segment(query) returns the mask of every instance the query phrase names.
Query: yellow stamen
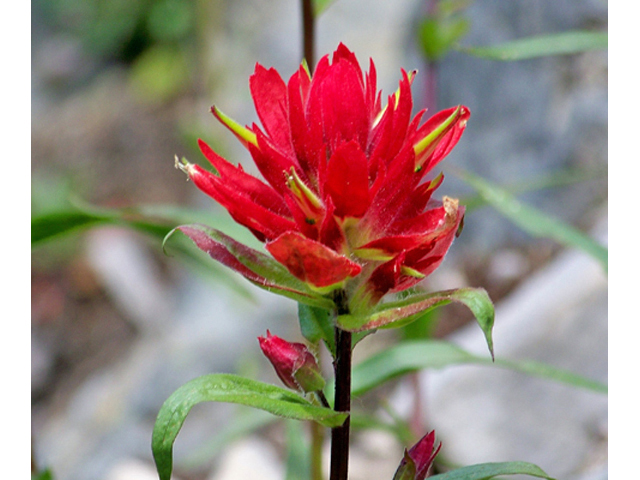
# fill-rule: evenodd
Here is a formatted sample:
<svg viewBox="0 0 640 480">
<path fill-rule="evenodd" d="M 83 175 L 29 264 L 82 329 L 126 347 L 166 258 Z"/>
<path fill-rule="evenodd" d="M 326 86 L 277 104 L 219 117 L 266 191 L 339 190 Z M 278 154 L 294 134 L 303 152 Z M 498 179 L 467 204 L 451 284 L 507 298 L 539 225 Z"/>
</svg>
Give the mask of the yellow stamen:
<svg viewBox="0 0 640 480">
<path fill-rule="evenodd" d="M 442 134 L 447 130 L 459 115 L 463 113 L 459 105 L 451 115 L 428 135 L 414 145 L 414 150 L 416 157 L 422 154 L 425 159 L 434 151 Z M 421 170 L 423 166 L 421 163 L 416 166 L 416 172 Z"/>
<path fill-rule="evenodd" d="M 211 107 L 213 108 L 215 114 L 225 126 L 231 130 L 235 134 L 246 144 L 251 144 L 257 147 L 257 138 L 256 134 L 247 128 L 238 123 L 225 114 L 219 109 L 215 106 Z"/>
<path fill-rule="evenodd" d="M 302 181 L 293 167 L 291 167 L 290 172 L 284 172 L 288 188 L 291 190 L 297 200 L 299 205 L 306 216 L 306 222 L 311 225 L 315 224 L 322 216 L 323 212 L 323 205 L 321 201 L 311 189 Z"/>
<path fill-rule="evenodd" d="M 385 112 L 388 107 L 388 102 L 381 110 L 374 119 L 372 127 L 375 127 L 380 121 Z M 394 95 L 395 97 L 394 109 L 397 109 L 399 99 L 401 90 L 399 86 Z M 410 86 L 412 84 L 413 80 L 417 73 L 417 70 L 413 70 L 407 74 Z"/>
<path fill-rule="evenodd" d="M 401 267 L 401 273 L 404 275 L 410 276 L 416 278 L 425 278 L 425 275 L 418 271 L 410 267 L 404 265 L 402 266 Z"/>
</svg>

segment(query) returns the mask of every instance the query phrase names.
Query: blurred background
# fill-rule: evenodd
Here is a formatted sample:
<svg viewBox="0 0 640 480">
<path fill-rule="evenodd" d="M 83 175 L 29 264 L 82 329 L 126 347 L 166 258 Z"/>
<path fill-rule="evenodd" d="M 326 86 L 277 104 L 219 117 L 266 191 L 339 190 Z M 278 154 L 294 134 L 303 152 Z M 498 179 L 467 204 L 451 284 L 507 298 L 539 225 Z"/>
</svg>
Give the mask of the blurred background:
<svg viewBox="0 0 640 480">
<path fill-rule="evenodd" d="M 83 0 L 32 0 L 32 218 L 36 225 L 31 264 L 32 428 L 34 459 L 39 468 L 49 467 L 56 480 L 118 480 L 155 478 L 150 449 L 151 430 L 160 406 L 175 389 L 201 373 L 234 372 L 278 383 L 255 347 L 266 329 L 293 340 L 300 338 L 294 302 L 260 292 L 176 239 L 163 252 L 162 236 L 174 226 L 198 219 L 250 242 L 251 238 L 174 168 L 174 154 L 204 165 L 195 142 L 200 137 L 229 159 L 254 172 L 249 156 L 208 111 L 213 103 L 244 125 L 257 120 L 247 84 L 256 62 L 275 68 L 287 79 L 302 59 L 301 5 L 293 0 Z M 604 382 L 607 378 L 607 275 L 595 256 L 517 223 L 490 204 L 466 174 L 499 186 L 532 208 L 606 245 L 607 231 L 607 49 L 502 62 L 451 47 L 455 44 L 483 47 L 532 36 L 576 30 L 607 32 L 607 3 L 599 0 L 484 1 L 393 1 L 335 0 L 318 17 L 316 54 L 319 58 L 343 42 L 356 53 L 364 69 L 373 57 L 384 96 L 396 90 L 401 68 L 420 70 L 413 87 L 416 110 L 427 105 L 440 109 L 462 103 L 473 113 L 464 137 L 442 166 L 446 179 L 439 193 L 461 198 L 468 208 L 464 231 L 427 287 L 434 290 L 468 285 L 486 288 L 497 307 L 495 340 L 497 356 L 537 359 Z M 458 367 L 424 375 L 425 424 L 436 429 L 451 464 L 512 460 L 534 461 L 552 475 L 581 480 L 606 478 L 607 397 L 503 371 Z M 175 446 L 177 476 L 182 479 L 283 478 L 284 425 L 226 404 L 194 408 Z M 353 478 L 391 478 L 403 447 L 380 433 L 361 438 L 354 453 Z M 448 305 L 428 333 L 484 354 L 481 333 L 465 310 Z M 401 381 L 382 393 L 400 412 L 409 415 L 411 394 Z M 362 358 L 396 337 L 382 334 L 366 340 L 356 351 Z"/>
</svg>

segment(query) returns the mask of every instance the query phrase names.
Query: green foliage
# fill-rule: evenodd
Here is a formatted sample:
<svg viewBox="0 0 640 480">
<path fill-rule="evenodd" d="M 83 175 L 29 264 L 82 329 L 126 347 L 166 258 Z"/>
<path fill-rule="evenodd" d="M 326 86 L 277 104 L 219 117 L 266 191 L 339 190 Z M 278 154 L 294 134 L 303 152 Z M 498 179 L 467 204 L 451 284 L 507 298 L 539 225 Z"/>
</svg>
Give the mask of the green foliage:
<svg viewBox="0 0 640 480">
<path fill-rule="evenodd" d="M 195 11 L 196 3 L 192 0 L 162 0 L 158 1 L 144 0 L 86 0 L 79 2 L 72 0 L 41 0 L 41 4 L 49 22 L 56 27 L 78 38 L 88 53 L 99 59 L 131 61 L 148 48 L 157 43 L 175 43 L 183 41 L 194 34 L 196 18 Z"/>
<path fill-rule="evenodd" d="M 435 309 L 431 309 L 426 311 L 414 321 L 404 327 L 401 331 L 402 340 L 418 340 L 432 337 L 439 320 L 439 310 Z"/>
<path fill-rule="evenodd" d="M 593 50 L 606 50 L 608 46 L 608 32 L 580 31 L 569 31 L 557 34 L 544 35 L 516 40 L 498 45 L 486 47 L 459 46 L 456 48 L 464 53 L 489 60 L 506 61 L 515 61 L 549 56 L 573 54 Z"/>
<path fill-rule="evenodd" d="M 440 0 L 434 4 L 433 11 L 426 15 L 420 24 L 417 37 L 418 43 L 425 58 L 430 62 L 436 62 L 448 53 L 460 39 L 466 35 L 470 27 L 470 21 L 460 13 L 468 6 L 469 1 L 463 0 Z"/>
<path fill-rule="evenodd" d="M 201 224 L 191 224 L 178 227 L 170 232 L 165 239 L 165 243 L 172 236 L 175 231 L 179 231 L 191 238 L 198 247 L 209 254 L 212 258 L 237 271 L 243 275 L 253 284 L 270 292 L 275 293 L 308 305 L 328 309 L 333 308 L 333 302 L 311 290 L 306 284 L 294 276 L 280 263 L 270 256 L 258 250 L 251 248 L 218 230 Z"/>
<path fill-rule="evenodd" d="M 475 189 L 484 200 L 513 223 L 535 237 L 548 238 L 556 241 L 565 246 L 580 249 L 587 253 L 600 263 L 606 272 L 608 268 L 608 249 L 603 245 L 567 224 L 519 201 L 507 191 L 467 171 L 455 170 L 456 174 L 463 180 Z"/>
<path fill-rule="evenodd" d="M 175 97 L 185 89 L 189 80 L 189 66 L 183 50 L 171 45 L 155 45 L 142 52 L 132 66 L 129 75 L 129 83 L 136 97 L 148 104 L 156 104 L 165 102 Z"/>
<path fill-rule="evenodd" d="M 169 397 L 160 410 L 154 428 L 152 438 L 152 449 L 155 462 L 161 480 L 170 480 L 173 464 L 172 453 L 175 440 L 191 408 L 201 402 L 223 402 L 240 404 L 264 410 L 282 418 L 302 420 L 312 420 L 331 428 L 342 424 L 347 417 L 347 413 L 339 413 L 327 408 L 317 406 L 289 390 L 231 374 L 212 374 L 196 378 L 179 388 Z"/>
<path fill-rule="evenodd" d="M 493 357 L 493 350 L 492 331 L 495 314 L 493 304 L 486 291 L 480 288 L 461 288 L 452 290 L 412 295 L 397 301 L 384 303 L 375 308 L 373 313 L 367 312 L 360 315 L 356 314 L 340 315 L 337 320 L 342 329 L 360 331 L 382 328 L 397 328 L 402 327 L 420 318 L 428 311 L 437 307 L 454 302 L 461 303 L 471 310 L 475 317 L 485 336 L 489 350 Z"/>
<path fill-rule="evenodd" d="M 118 226 L 134 230 L 144 234 L 156 242 L 159 249 L 163 240 L 176 224 L 187 221 L 202 220 L 218 225 L 250 245 L 257 241 L 246 231 L 230 220 L 227 214 L 211 214 L 189 209 L 184 209 L 168 206 L 140 206 L 121 209 L 98 208 L 80 201 L 60 201 L 52 208 L 35 208 L 31 220 L 31 235 L 32 249 L 45 246 L 57 239 L 69 238 L 91 228 L 106 226 Z M 229 287 L 245 299 L 251 299 L 252 295 L 246 284 L 231 274 L 229 270 L 214 262 L 209 261 L 208 257 L 185 239 L 177 239 L 170 242 L 169 251 L 194 270 Z"/>
<path fill-rule="evenodd" d="M 53 475 L 49 469 L 46 469 L 46 470 L 31 474 L 31 480 L 54 480 L 54 479 Z"/>
<path fill-rule="evenodd" d="M 546 189 L 562 187 L 582 182 L 590 181 L 598 179 L 606 178 L 608 169 L 604 168 L 577 169 L 575 168 L 558 170 L 537 177 L 527 178 L 513 184 L 500 186 L 502 189 L 513 196 L 524 193 L 544 190 Z M 472 211 L 488 205 L 488 203 L 479 193 L 460 200 L 465 207 L 465 212 L 467 215 Z"/>
<path fill-rule="evenodd" d="M 303 426 L 300 422 L 290 421 L 285 421 L 286 433 L 286 446 L 287 450 L 286 457 L 286 473 L 285 480 L 309 480 L 310 476 L 310 466 L 311 462 L 310 455 L 310 448 L 303 433 Z"/>
<path fill-rule="evenodd" d="M 541 469 L 535 465 L 525 462 L 504 462 L 502 463 L 489 463 L 479 464 L 461 468 L 444 473 L 429 477 L 430 480 L 488 480 L 503 475 L 524 475 L 551 480 L 555 480 L 549 476 Z"/>
<path fill-rule="evenodd" d="M 328 7 L 336 1 L 337 0 L 313 0 L 314 8 L 314 12 L 316 16 L 318 16 L 322 14 Z"/>
<path fill-rule="evenodd" d="M 189 36 L 195 24 L 195 10 L 193 2 L 181 0 L 161 0 L 150 3 L 146 23 L 150 37 L 159 42 L 175 42 L 183 39 Z"/>
<path fill-rule="evenodd" d="M 492 362 L 489 358 L 472 354 L 451 343 L 439 340 L 418 340 L 402 342 L 377 354 L 370 357 L 354 367 L 352 375 L 352 395 L 357 396 L 362 395 L 390 380 L 409 373 L 427 369 L 439 369 L 449 366 L 467 364 L 490 366 L 513 370 L 571 386 L 605 394 L 607 393 L 607 386 L 599 382 L 541 363 L 530 361 L 514 361 L 497 358 Z M 331 389 L 333 385 L 328 385 L 327 390 Z"/>
<path fill-rule="evenodd" d="M 302 335 L 312 344 L 317 344 L 322 339 L 331 353 L 335 356 L 336 347 L 335 346 L 335 335 L 332 321 L 330 311 L 319 307 L 315 307 L 299 303 L 298 306 L 298 313 L 301 331 Z"/>
</svg>

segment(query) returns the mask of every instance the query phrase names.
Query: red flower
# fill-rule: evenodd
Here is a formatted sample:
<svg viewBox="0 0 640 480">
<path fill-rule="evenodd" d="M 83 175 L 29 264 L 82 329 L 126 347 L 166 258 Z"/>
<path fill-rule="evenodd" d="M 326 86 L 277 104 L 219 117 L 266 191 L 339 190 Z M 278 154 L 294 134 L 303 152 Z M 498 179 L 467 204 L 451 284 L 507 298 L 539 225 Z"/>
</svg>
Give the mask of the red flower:
<svg viewBox="0 0 640 480">
<path fill-rule="evenodd" d="M 399 466 L 392 480 L 423 480 L 426 478 L 428 471 L 440 449 L 440 445 L 435 449 L 435 432 L 431 431 L 421 439 L 410 449 L 405 451 L 404 457 Z"/>
<path fill-rule="evenodd" d="M 377 303 L 386 293 L 401 291 L 414 285 L 438 267 L 458 231 L 464 212 L 456 200 L 445 197 L 440 201 L 432 200 L 432 194 L 443 181 L 442 175 L 428 177 L 433 168 L 450 152 L 461 136 L 470 114 L 466 107 L 458 106 L 439 112 L 420 126 L 424 110 L 412 117 L 412 98 L 410 88 L 414 74 L 403 71 L 398 89 L 383 107 L 376 83 L 376 72 L 373 61 L 364 75 L 353 53 L 341 43 L 331 57 L 322 57 L 312 77 L 304 65 L 285 83 L 276 70 L 257 65 L 250 79 L 250 89 L 262 127 L 255 124 L 244 128 L 214 106 L 211 111 L 247 148 L 266 182 L 258 179 L 219 156 L 202 140 L 199 147 L 216 171 L 211 172 L 184 161 L 179 165 L 200 189 L 222 204 L 237 222 L 249 228 L 278 262 L 315 292 L 325 294 L 338 287 L 346 287 L 353 309 L 366 309 Z"/>
<path fill-rule="evenodd" d="M 261 349 L 274 367 L 278 376 L 287 387 L 296 390 L 301 390 L 307 393 L 322 390 L 325 384 L 325 382 L 321 374 L 315 358 L 305 345 L 301 343 L 292 343 L 272 334 L 267 329 L 267 336 L 258 338 Z"/>
</svg>

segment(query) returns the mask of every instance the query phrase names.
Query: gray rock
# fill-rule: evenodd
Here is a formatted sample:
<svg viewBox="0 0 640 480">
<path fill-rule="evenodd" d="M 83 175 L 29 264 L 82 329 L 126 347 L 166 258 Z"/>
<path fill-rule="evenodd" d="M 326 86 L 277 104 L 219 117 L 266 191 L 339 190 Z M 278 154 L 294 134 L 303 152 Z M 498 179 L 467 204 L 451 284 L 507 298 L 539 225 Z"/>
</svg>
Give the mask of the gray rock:
<svg viewBox="0 0 640 480">
<path fill-rule="evenodd" d="M 608 403 L 606 395 L 506 370 L 476 366 L 459 366 L 436 372 L 424 372 L 424 392 L 429 424 L 434 427 L 443 444 L 442 455 L 452 462 L 463 465 L 495 461 L 528 461 L 538 465 L 554 477 L 563 478 L 606 466 L 606 455 L 594 466 L 590 461 L 606 442 L 607 408 Z M 494 338 L 496 357 L 539 361 L 605 383 L 607 379 L 607 279 L 599 264 L 581 252 L 568 251 L 552 263 L 523 282 L 517 290 L 497 305 Z M 476 354 L 487 355 L 484 338 L 477 325 L 471 325 L 451 336 L 451 341 Z"/>
</svg>

